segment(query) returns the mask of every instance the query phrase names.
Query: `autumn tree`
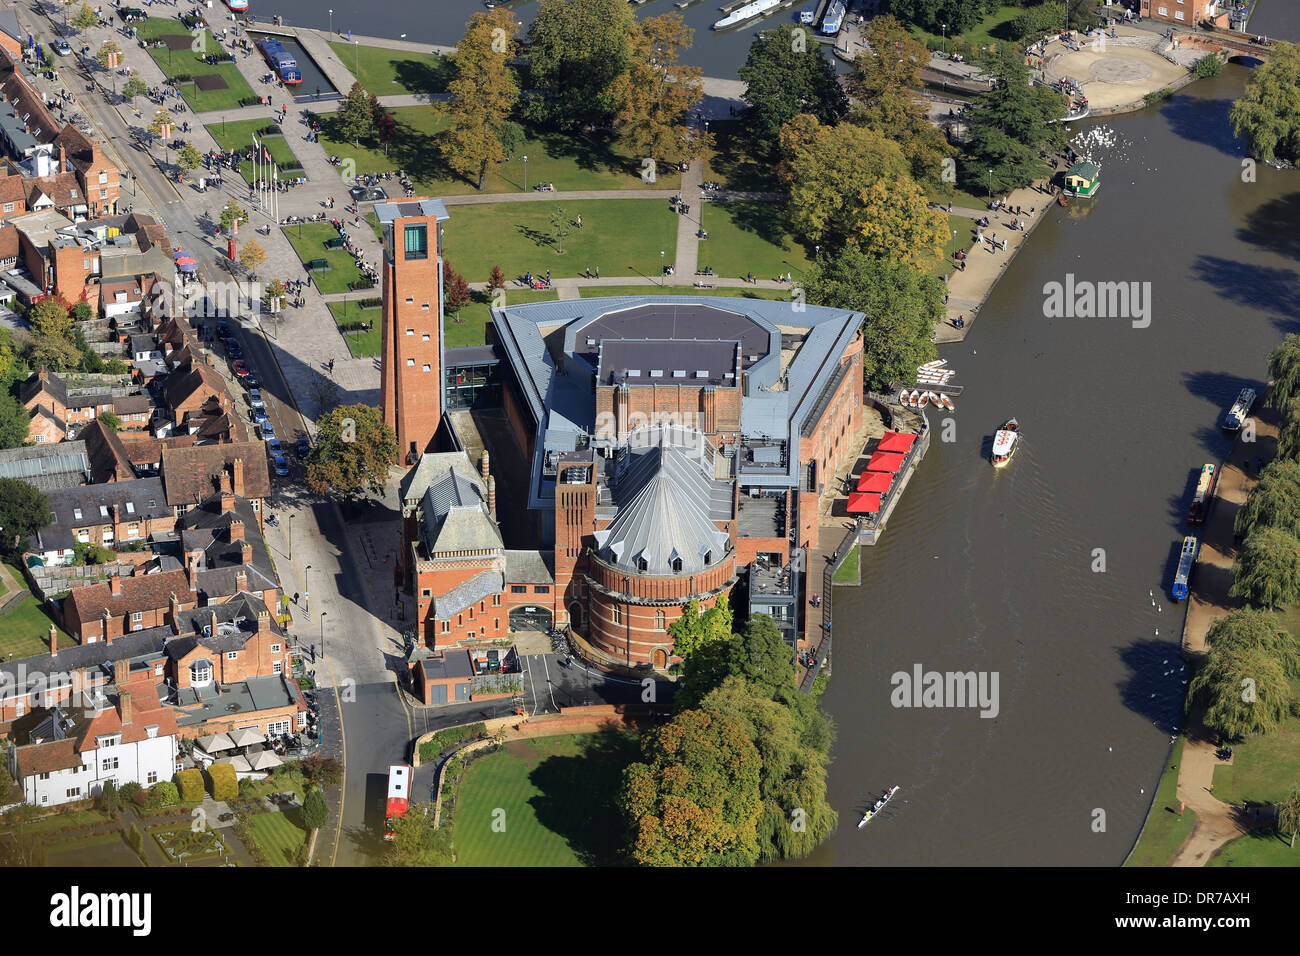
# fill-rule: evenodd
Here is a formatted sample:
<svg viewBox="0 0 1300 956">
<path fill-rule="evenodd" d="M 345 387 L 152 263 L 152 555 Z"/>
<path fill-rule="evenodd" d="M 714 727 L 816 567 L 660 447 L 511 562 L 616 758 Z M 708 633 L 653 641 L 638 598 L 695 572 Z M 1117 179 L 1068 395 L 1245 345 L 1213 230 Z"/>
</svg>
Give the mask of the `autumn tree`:
<svg viewBox="0 0 1300 956">
<path fill-rule="evenodd" d="M 285 283 L 277 277 L 269 283 L 264 291 L 262 303 L 266 312 L 281 312 L 285 306 L 285 301 L 288 294 L 288 289 Z"/>
<path fill-rule="evenodd" d="M 96 54 L 96 60 L 100 67 L 105 69 L 109 69 L 111 63 L 116 62 L 120 67 L 122 60 L 122 51 L 116 42 L 110 39 L 104 42 Z"/>
<path fill-rule="evenodd" d="M 159 109 L 155 113 L 148 128 L 150 133 L 159 138 L 170 139 L 171 134 L 175 127 L 172 115 L 165 109 Z"/>
<path fill-rule="evenodd" d="M 306 461 L 306 480 L 309 487 L 318 494 L 334 493 L 348 498 L 366 493 L 381 494 L 388 480 L 390 468 L 398 459 L 397 440 L 392 428 L 385 422 L 379 409 L 361 404 L 337 407 L 318 419 L 317 439 Z"/>
<path fill-rule="evenodd" d="M 620 106 L 614 88 L 627 69 L 632 56 L 632 35 L 636 20 L 626 0 L 543 0 L 529 29 L 528 62 L 533 92 L 523 106 L 530 120 L 562 129 L 574 129 L 586 124 L 604 124 Z"/>
<path fill-rule="evenodd" d="M 702 98 L 701 69 L 679 63 L 680 53 L 692 46 L 693 30 L 685 25 L 680 12 L 640 20 L 631 30 L 631 53 L 628 71 L 614 84 L 614 95 L 621 104 L 614 120 L 625 145 L 637 155 L 656 162 L 677 163 L 691 155 L 692 143 L 685 119 Z"/>
<path fill-rule="evenodd" d="M 933 190 L 951 193 L 955 180 L 957 150 L 949 144 L 942 131 L 928 119 L 924 102 L 907 92 L 888 92 L 874 98 L 870 103 L 857 105 L 846 119 L 856 125 L 879 132 L 897 144 L 909 162 L 912 178 Z"/>
<path fill-rule="evenodd" d="M 743 725 L 731 715 L 688 709 L 646 736 L 643 745 L 643 760 L 626 768 L 618 803 L 631 831 L 630 859 L 641 866 L 751 866 L 759 859 L 758 819 L 763 808 L 760 793 L 761 760 Z"/>
<path fill-rule="evenodd" d="M 493 265 L 488 282 L 488 287 L 493 290 L 500 289 L 504 289 L 506 285 L 506 279 L 504 273 L 499 265 Z"/>
<path fill-rule="evenodd" d="M 458 312 L 472 301 L 472 294 L 468 284 L 463 275 L 455 271 L 451 266 L 448 260 L 444 259 L 443 266 L 443 292 L 445 309 L 457 315 L 456 321 L 459 321 Z"/>
<path fill-rule="evenodd" d="M 1252 606 L 1277 609 L 1290 606 L 1300 601 L 1300 541 L 1288 531 L 1272 527 L 1262 527 L 1251 533 L 1246 539 L 1234 563 L 1230 595 Z"/>
<path fill-rule="evenodd" d="M 220 217 L 220 224 L 222 229 L 227 232 L 231 231 L 235 224 L 247 221 L 249 215 L 238 203 L 235 199 L 230 198 L 223 208 Z"/>
<path fill-rule="evenodd" d="M 369 136 L 374 131 L 375 119 L 374 111 L 369 95 L 359 82 L 354 82 L 345 99 L 340 114 L 341 128 L 346 139 L 355 146 L 363 139 Z"/>
<path fill-rule="evenodd" d="M 448 127 L 440 136 L 441 149 L 448 166 L 483 190 L 488 170 L 504 161 L 506 153 L 500 138 L 520 93 L 508 61 L 510 45 L 516 35 L 516 24 L 509 10 L 502 9 L 474 15 L 457 50 L 455 79 L 447 87 L 452 101 L 447 105 Z"/>
<path fill-rule="evenodd" d="M 74 328 L 74 323 L 69 310 L 55 297 L 47 296 L 33 306 L 29 315 L 29 322 L 35 337 L 55 336 L 71 340 Z"/>
<path fill-rule="evenodd" d="M 239 261 L 250 273 L 255 274 L 257 267 L 266 261 L 267 255 L 263 247 L 255 240 L 249 238 L 243 245 L 237 255 Z"/>
<path fill-rule="evenodd" d="M 69 21 L 78 31 L 83 31 L 91 28 L 97 25 L 99 21 L 98 15 L 85 3 L 81 3 Z"/>
<path fill-rule="evenodd" d="M 376 138 L 383 148 L 386 157 L 395 137 L 397 125 L 393 116 L 384 109 L 376 119 L 375 128 Z"/>
<path fill-rule="evenodd" d="M 924 44 L 914 38 L 908 29 L 895 18 L 887 15 L 872 18 L 861 34 L 868 47 L 856 56 L 848 81 L 849 91 L 854 98 L 869 103 L 884 95 L 897 95 L 920 86 L 921 70 L 929 65 L 930 55 Z"/>
<path fill-rule="evenodd" d="M 849 239 L 869 255 L 880 259 L 889 259 L 920 268 L 927 268 L 941 257 L 948 234 L 948 220 L 944 214 L 929 207 L 929 201 L 919 185 L 908 177 L 895 182 L 877 181 L 860 190 L 856 229 Z"/>
</svg>

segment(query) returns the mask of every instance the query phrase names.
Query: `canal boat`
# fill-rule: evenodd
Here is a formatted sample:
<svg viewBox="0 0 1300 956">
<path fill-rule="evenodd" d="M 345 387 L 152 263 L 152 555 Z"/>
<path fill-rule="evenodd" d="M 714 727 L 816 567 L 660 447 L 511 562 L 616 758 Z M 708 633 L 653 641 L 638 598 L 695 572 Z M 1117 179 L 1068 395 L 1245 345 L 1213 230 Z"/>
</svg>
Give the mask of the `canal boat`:
<svg viewBox="0 0 1300 956">
<path fill-rule="evenodd" d="M 1256 398 L 1256 392 L 1253 388 L 1247 387 L 1241 390 L 1237 399 L 1228 412 L 1223 426 L 1225 430 L 1232 431 L 1240 430 L 1249 414 Z"/>
<path fill-rule="evenodd" d="M 764 15 L 770 12 L 780 5 L 783 0 L 752 0 L 728 14 L 713 24 L 713 30 L 720 30 L 735 26 Z"/>
<path fill-rule="evenodd" d="M 1189 581 L 1199 548 L 1199 540 L 1194 536 L 1189 535 L 1184 539 L 1176 572 L 1171 592 L 1174 599 L 1180 601 L 1188 596 L 1189 590 Z"/>
<path fill-rule="evenodd" d="M 831 0 L 822 20 L 821 32 L 825 35 L 835 35 L 841 30 L 845 17 L 847 0 Z"/>
<path fill-rule="evenodd" d="M 246 12 L 249 8 L 249 0 L 224 0 L 227 7 L 234 12 Z"/>
<path fill-rule="evenodd" d="M 300 84 L 303 76 L 297 66 L 295 58 L 287 52 L 279 40 L 272 38 L 265 38 L 257 42 L 257 46 L 270 67 L 286 85 Z"/>
<path fill-rule="evenodd" d="M 858 824 L 858 828 L 861 828 L 872 819 L 879 814 L 886 805 L 896 794 L 900 790 L 900 786 L 893 786 L 887 790 L 877 799 L 869 810 L 865 811 L 863 817 Z"/>
<path fill-rule="evenodd" d="M 995 434 L 990 459 L 991 463 L 995 468 L 1004 466 L 1012 460 L 1019 448 L 1021 436 L 1017 419 L 1013 418 L 1006 422 Z"/>
<path fill-rule="evenodd" d="M 1202 467 L 1194 495 L 1187 516 L 1187 524 L 1192 525 L 1203 524 L 1206 519 L 1214 488 L 1217 475 L 1217 470 L 1214 464 L 1207 463 Z"/>
</svg>

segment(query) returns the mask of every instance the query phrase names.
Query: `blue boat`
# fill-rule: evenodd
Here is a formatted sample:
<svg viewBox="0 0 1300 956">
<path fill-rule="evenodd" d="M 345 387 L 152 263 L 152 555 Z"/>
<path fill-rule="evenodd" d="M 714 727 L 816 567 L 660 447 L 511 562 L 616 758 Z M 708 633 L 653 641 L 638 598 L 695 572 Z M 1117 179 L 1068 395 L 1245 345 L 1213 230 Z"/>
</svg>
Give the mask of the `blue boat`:
<svg viewBox="0 0 1300 956">
<path fill-rule="evenodd" d="M 824 15 L 821 28 L 821 32 L 826 35 L 833 35 L 838 33 L 842 27 L 846 11 L 847 0 L 832 0 Z"/>
<path fill-rule="evenodd" d="M 279 40 L 272 38 L 265 38 L 257 42 L 258 47 L 270 67 L 279 77 L 282 82 L 288 85 L 301 83 L 302 79 L 301 73 L 297 67 L 296 59 L 287 52 Z"/>
<path fill-rule="evenodd" d="M 1199 540 L 1194 536 L 1188 536 L 1184 538 L 1177 570 L 1171 591 L 1174 600 L 1181 600 L 1187 597 L 1189 592 L 1189 580 L 1197 555 L 1199 547 Z"/>
</svg>

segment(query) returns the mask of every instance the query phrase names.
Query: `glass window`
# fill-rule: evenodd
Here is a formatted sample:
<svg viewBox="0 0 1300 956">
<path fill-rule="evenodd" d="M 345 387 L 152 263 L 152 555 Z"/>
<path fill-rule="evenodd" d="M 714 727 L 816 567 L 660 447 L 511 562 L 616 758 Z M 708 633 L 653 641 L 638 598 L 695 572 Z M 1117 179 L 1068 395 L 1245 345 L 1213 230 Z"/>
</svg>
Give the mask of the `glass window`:
<svg viewBox="0 0 1300 956">
<path fill-rule="evenodd" d="M 405 256 L 406 260 L 422 260 L 428 258 L 427 226 L 423 224 L 404 226 Z"/>
</svg>

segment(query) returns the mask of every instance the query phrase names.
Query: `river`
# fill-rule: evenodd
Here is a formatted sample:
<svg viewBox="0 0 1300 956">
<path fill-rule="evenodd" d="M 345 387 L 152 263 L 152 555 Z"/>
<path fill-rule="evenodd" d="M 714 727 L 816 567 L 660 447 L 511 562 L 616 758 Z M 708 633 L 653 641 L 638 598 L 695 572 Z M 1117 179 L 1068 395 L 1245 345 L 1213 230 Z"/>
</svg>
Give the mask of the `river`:
<svg viewBox="0 0 1300 956">
<path fill-rule="evenodd" d="M 819 864 L 1120 864 L 1137 835 L 1165 758 L 1183 695 L 1178 643 L 1183 614 L 1167 593 L 1194 471 L 1229 452 L 1217 423 L 1243 383 L 1263 381 L 1268 351 L 1299 324 L 1300 177 L 1262 167 L 1254 184 L 1241 181 L 1241 151 L 1226 115 L 1250 74 L 1232 65 L 1219 78 L 1197 82 L 1162 106 L 1106 121 L 1127 145 L 1113 150 L 1091 211 L 1053 209 L 996 288 L 965 343 L 941 350 L 967 389 L 959 401 L 954 443 L 935 441 L 880 544 L 863 555 L 863 587 L 836 589 L 834 674 L 825 701 L 839 728 L 828 785 L 842 826 L 810 861 Z M 998 672 L 1001 713 L 989 720 L 972 710 L 893 708 L 890 675 L 920 663 L 928 670 Z M 1081 280 L 1150 282 L 1153 307 L 1149 328 L 1121 318 L 1044 318 L 1044 287 L 1071 272 Z M 1009 468 L 995 472 L 985 458 L 992 431 L 1011 414 L 1020 418 L 1025 446 Z M 895 783 L 903 787 L 887 817 L 855 829 L 864 799 Z M 1105 573 L 1093 572 L 1094 549 L 1104 549 Z M 1093 832 L 1098 810 L 1104 812 L 1104 832 Z M 943 421 L 930 413 L 938 438 Z"/>
</svg>

